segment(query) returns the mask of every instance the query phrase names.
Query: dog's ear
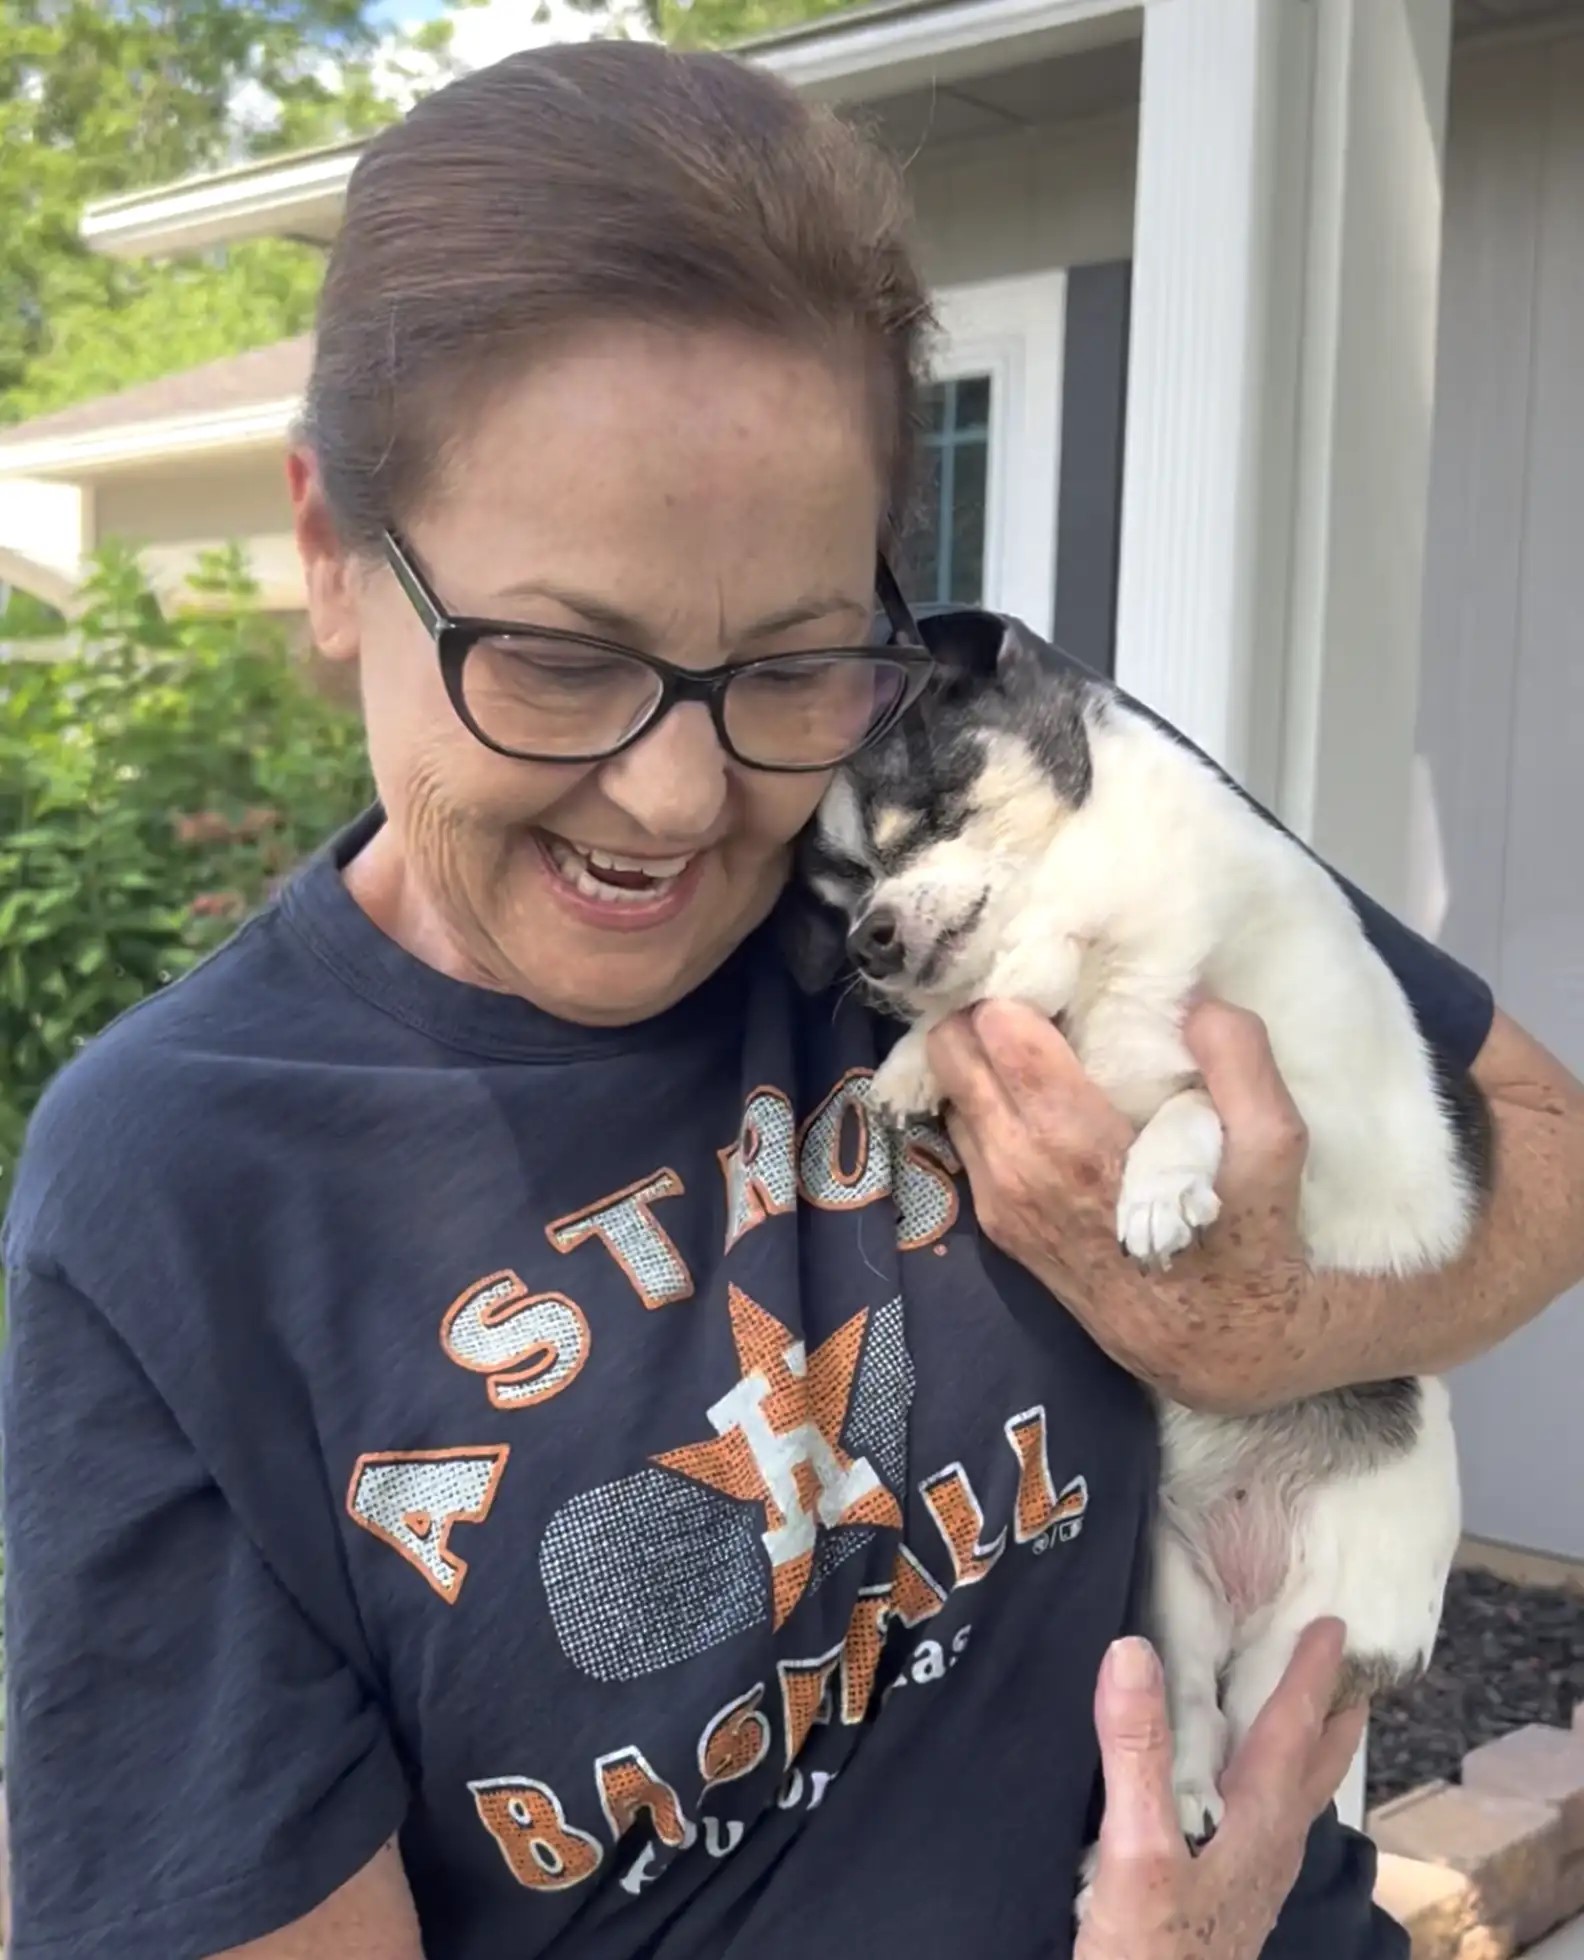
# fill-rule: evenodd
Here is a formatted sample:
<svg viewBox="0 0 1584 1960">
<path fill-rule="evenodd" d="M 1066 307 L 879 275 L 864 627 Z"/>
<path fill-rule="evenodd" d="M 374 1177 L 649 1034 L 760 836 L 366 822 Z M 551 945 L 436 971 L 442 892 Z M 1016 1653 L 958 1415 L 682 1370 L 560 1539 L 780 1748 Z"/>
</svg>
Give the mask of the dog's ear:
<svg viewBox="0 0 1584 1960">
<path fill-rule="evenodd" d="M 995 678 L 1004 622 L 992 613 L 978 609 L 958 608 L 927 615 L 918 621 L 920 637 L 935 661 L 935 674 L 930 693 L 935 699 L 950 698 L 985 686 Z"/>
<path fill-rule="evenodd" d="M 978 609 L 960 609 L 929 616 L 919 622 L 921 635 L 936 661 L 935 697 L 949 699 L 991 685 L 1014 695 L 1034 690 L 1048 674 L 1055 652 L 1019 619 Z"/>
<path fill-rule="evenodd" d="M 825 903 L 801 881 L 794 881 L 782 895 L 774 919 L 776 938 L 796 984 L 805 994 L 816 995 L 827 991 L 839 977 L 846 963 L 847 920 L 841 912 Z"/>
<path fill-rule="evenodd" d="M 1001 622 L 1004 629 L 996 659 L 996 677 L 1002 688 L 1013 695 L 1023 693 L 1036 688 L 1049 671 L 1049 651 L 1041 640 L 1019 620 L 1008 617 Z"/>
</svg>

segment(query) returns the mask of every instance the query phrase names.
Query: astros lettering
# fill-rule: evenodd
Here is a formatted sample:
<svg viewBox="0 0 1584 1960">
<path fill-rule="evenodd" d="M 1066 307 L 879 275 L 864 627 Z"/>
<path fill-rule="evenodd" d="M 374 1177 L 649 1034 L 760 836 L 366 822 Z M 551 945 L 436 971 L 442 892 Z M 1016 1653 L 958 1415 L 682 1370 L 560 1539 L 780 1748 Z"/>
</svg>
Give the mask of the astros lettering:
<svg viewBox="0 0 1584 1960">
<path fill-rule="evenodd" d="M 991 1518 L 961 1460 L 913 1476 L 916 1529 L 932 1542 L 935 1572 L 907 1535 L 906 1418 L 913 1386 L 900 1296 L 858 1310 L 813 1348 L 742 1286 L 727 1280 L 725 1302 L 736 1378 L 699 1383 L 698 1426 L 615 1480 L 562 1503 L 545 1529 L 538 1560 L 551 1620 L 567 1660 L 591 1680 L 628 1681 L 659 1672 L 757 1625 L 777 1632 L 846 1555 L 833 1545 L 894 1546 L 888 1581 L 860 1589 L 841 1638 L 821 1652 L 777 1658 L 774 1679 L 750 1679 L 703 1723 L 688 1760 L 662 1761 L 642 1734 L 610 1734 L 579 1788 L 552 1788 L 520 1760 L 467 1784 L 478 1817 L 515 1880 L 529 1892 L 556 1893 L 586 1882 L 636 1832 L 618 1883 L 636 1895 L 676 1856 L 729 1857 L 747 1828 L 731 1811 L 734 1787 L 772 1763 L 781 1809 L 817 1808 L 836 1773 L 798 1762 L 820 1725 L 857 1726 L 895 1693 L 941 1680 L 968 1655 L 973 1592 L 1006 1557 L 1039 1556 L 1081 1534 L 1090 1496 L 1082 1475 L 1055 1479 L 1044 1407 L 1009 1411 L 1000 1426 L 1011 1461 Z M 666 1227 L 667 1204 L 685 1193 L 677 1171 L 663 1165 L 545 1226 L 555 1287 L 533 1287 L 510 1268 L 468 1282 L 440 1312 L 439 1347 L 446 1362 L 477 1378 L 480 1409 L 532 1428 L 535 1411 L 577 1387 L 601 1338 L 575 1297 L 583 1261 L 614 1262 L 644 1313 L 703 1312 L 687 1262 Z M 747 1096 L 736 1138 L 718 1152 L 729 1262 L 756 1231 L 803 1206 L 834 1213 L 891 1205 L 900 1253 L 938 1249 L 958 1218 L 957 1160 L 943 1131 L 922 1123 L 899 1140 L 871 1123 L 863 1098 L 867 1070 L 839 1080 L 800 1127 L 787 1094 L 765 1085 Z M 449 1609 L 465 1596 L 469 1566 L 463 1547 L 486 1531 L 512 1473 L 510 1441 L 494 1440 L 439 1450 L 368 1451 L 353 1464 L 345 1501 L 350 1519 L 405 1562 Z M 643 1574 L 662 1570 L 686 1582 L 647 1588 Z M 893 1628 L 918 1641 L 888 1647 Z"/>
</svg>

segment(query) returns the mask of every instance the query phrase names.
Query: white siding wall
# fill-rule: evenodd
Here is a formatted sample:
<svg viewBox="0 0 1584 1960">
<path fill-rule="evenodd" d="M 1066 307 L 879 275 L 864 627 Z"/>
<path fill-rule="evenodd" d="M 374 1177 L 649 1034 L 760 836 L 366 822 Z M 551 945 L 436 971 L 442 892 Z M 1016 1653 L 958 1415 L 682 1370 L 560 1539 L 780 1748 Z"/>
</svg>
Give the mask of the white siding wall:
<svg viewBox="0 0 1584 1960">
<path fill-rule="evenodd" d="M 1577 1072 L 1584 1073 L 1584 35 L 1554 41 L 1461 51 L 1454 64 L 1449 140 L 1437 431 L 1431 502 L 1420 739 L 1429 774 L 1448 899 L 1442 941 L 1492 979 L 1502 1003 Z M 1468 1529 L 1540 1550 L 1584 1557 L 1584 1424 L 1578 1419 L 1584 1374 L 1584 1293 L 1575 1293 L 1515 1341 L 1460 1373 L 1455 1388 L 1465 1473 Z"/>
<path fill-rule="evenodd" d="M 178 590 L 199 549 L 237 542 L 243 546 L 263 604 L 271 610 L 295 611 L 302 605 L 300 572 L 291 534 L 283 452 L 272 447 L 233 456 L 204 458 L 100 479 L 94 501 L 96 538 L 116 537 L 138 548 L 155 586 L 165 590 Z"/>
<path fill-rule="evenodd" d="M 1095 121 L 1020 130 L 923 150 L 909 170 L 925 271 L 934 286 L 956 286 L 980 280 L 1131 257 L 1137 127 L 1133 114 Z"/>
</svg>

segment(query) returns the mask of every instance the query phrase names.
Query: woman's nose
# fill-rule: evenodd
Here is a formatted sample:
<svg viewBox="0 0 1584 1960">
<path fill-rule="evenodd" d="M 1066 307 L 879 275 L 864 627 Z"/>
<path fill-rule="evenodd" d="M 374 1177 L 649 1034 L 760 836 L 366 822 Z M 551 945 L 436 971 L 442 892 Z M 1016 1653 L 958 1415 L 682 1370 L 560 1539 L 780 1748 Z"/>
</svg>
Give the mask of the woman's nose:
<svg viewBox="0 0 1584 1960">
<path fill-rule="evenodd" d="M 707 709 L 700 703 L 680 702 L 646 736 L 602 767 L 600 783 L 603 794 L 653 837 L 682 843 L 701 838 L 716 826 L 726 799 L 729 764 Z"/>
</svg>

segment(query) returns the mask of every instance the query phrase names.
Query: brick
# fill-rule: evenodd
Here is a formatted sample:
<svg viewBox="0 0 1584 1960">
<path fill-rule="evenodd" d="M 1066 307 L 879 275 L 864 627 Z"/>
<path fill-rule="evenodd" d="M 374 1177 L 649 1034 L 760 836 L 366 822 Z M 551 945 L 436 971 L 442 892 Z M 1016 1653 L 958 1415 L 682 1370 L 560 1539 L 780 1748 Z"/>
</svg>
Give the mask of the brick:
<svg viewBox="0 0 1584 1960">
<path fill-rule="evenodd" d="M 1558 1919 L 1567 1919 L 1584 1912 L 1584 1733 L 1543 1725 L 1528 1725 L 1471 1751 L 1464 1759 L 1463 1782 L 1466 1788 L 1545 1802 L 1557 1808 L 1561 1821 Z"/>
<path fill-rule="evenodd" d="M 1412 1810 L 1429 1797 L 1454 1787 L 1445 1780 L 1435 1780 L 1418 1786 L 1394 1798 L 1389 1799 L 1369 1812 L 1368 1825 L 1370 1835 L 1374 1837 L 1376 1824 L 1385 1824 L 1395 1817 Z"/>
<path fill-rule="evenodd" d="M 1399 1800 L 1371 1813 L 1367 1828 L 1382 1852 L 1443 1866 L 1468 1877 L 1477 1895 L 1479 1921 L 1492 1937 L 1491 1955 L 1517 1951 L 1557 1925 L 1562 1915 L 1557 1903 L 1562 1849 L 1560 1816 L 1554 1805 L 1445 1784 L 1410 1793 L 1414 1801 Z"/>
<path fill-rule="evenodd" d="M 1475 1960 L 1508 1960 L 1514 1948 L 1510 1937 L 1504 1941 L 1480 1925 L 1478 1896 L 1471 1880 L 1464 1874 L 1439 1865 L 1383 1852 L 1379 1854 L 1374 1901 L 1409 1932 L 1412 1960 Z"/>
</svg>

